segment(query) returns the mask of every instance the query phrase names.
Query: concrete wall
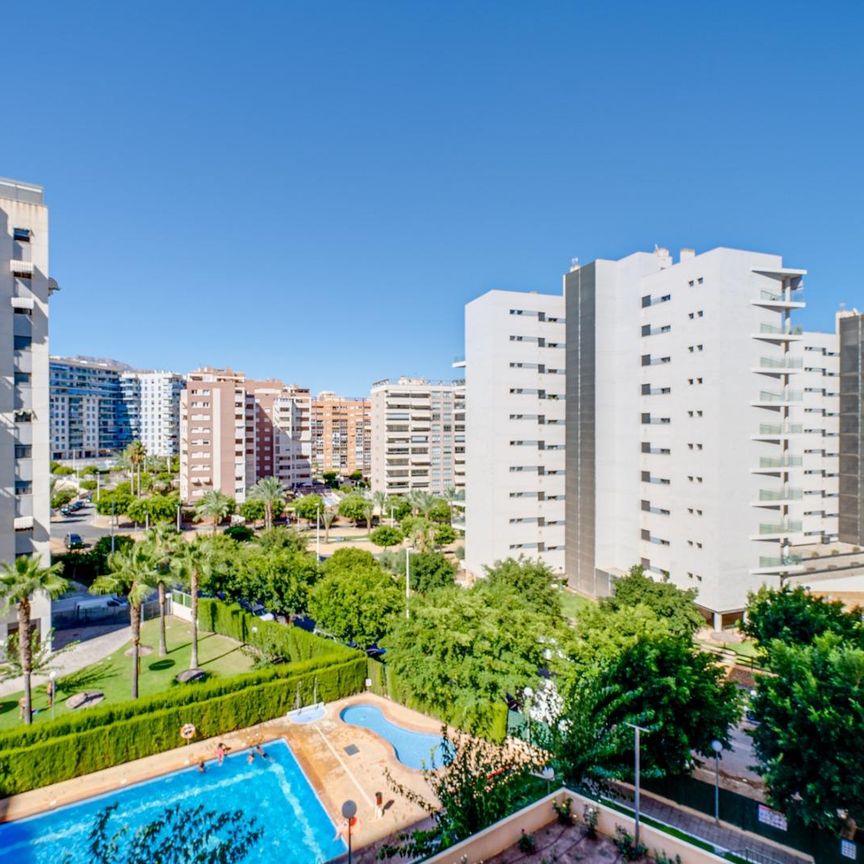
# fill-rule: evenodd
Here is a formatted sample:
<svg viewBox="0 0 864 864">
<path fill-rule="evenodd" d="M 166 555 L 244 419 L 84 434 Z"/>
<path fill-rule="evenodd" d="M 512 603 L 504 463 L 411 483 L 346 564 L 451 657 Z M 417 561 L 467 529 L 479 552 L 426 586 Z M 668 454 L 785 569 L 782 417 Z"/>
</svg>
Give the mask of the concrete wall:
<svg viewBox="0 0 864 864">
<path fill-rule="evenodd" d="M 599 810 L 598 832 L 607 837 L 614 837 L 616 826 L 622 826 L 632 834 L 634 830 L 634 820 L 627 816 L 566 789 L 560 789 L 466 840 L 426 860 L 426 864 L 478 864 L 512 847 L 517 843 L 522 832 L 532 834 L 557 819 L 552 802 L 562 802 L 568 797 L 573 799 L 573 811 L 580 816 L 587 803 Z M 680 855 L 684 864 L 711 864 L 725 861 L 725 859 L 644 824 L 640 825 L 640 839 L 652 853 L 657 850 L 674 859 L 675 855 Z"/>
</svg>

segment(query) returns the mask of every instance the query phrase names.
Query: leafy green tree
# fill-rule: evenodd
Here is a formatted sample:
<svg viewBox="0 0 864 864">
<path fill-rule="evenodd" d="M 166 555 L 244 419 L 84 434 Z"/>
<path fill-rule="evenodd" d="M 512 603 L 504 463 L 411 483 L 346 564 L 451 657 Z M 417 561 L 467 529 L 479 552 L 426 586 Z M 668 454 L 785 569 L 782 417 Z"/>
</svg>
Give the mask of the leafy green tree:
<svg viewBox="0 0 864 864">
<path fill-rule="evenodd" d="M 202 496 L 196 508 L 196 518 L 208 518 L 212 520 L 212 527 L 214 535 L 219 524 L 234 511 L 235 503 L 233 499 L 218 490 L 210 490 Z"/>
<path fill-rule="evenodd" d="M 443 742 L 440 755 L 430 759 L 422 774 L 431 794 L 429 801 L 413 787 L 399 782 L 385 769 L 388 784 L 393 791 L 428 814 L 433 827 L 401 835 L 399 843 L 385 846 L 382 851 L 386 857 L 403 856 L 411 860 L 448 848 L 506 817 L 515 810 L 529 773 L 540 767 L 531 752 L 488 742 L 482 739 L 456 732 L 452 734 L 445 725 L 442 729 Z"/>
<path fill-rule="evenodd" d="M 132 831 L 127 824 L 114 829 L 110 824 L 118 805 L 112 804 L 98 811 L 87 838 L 87 860 L 95 864 L 215 864 L 238 863 L 256 856 L 253 849 L 264 834 L 254 817 L 247 817 L 242 810 L 223 812 L 207 810 L 201 805 L 192 808 L 176 806 L 166 808 L 152 821 Z M 71 854 L 66 853 L 61 864 L 71 864 Z"/>
<path fill-rule="evenodd" d="M 57 510 L 69 503 L 76 498 L 76 493 L 74 489 L 67 487 L 63 487 L 56 490 L 52 496 L 51 501 L 51 508 Z"/>
<path fill-rule="evenodd" d="M 864 609 L 857 608 L 847 612 L 842 602 L 813 595 L 805 587 L 785 585 L 777 591 L 764 586 L 756 592 L 749 595 L 746 620 L 740 628 L 765 650 L 775 638 L 792 645 L 809 645 L 819 636 L 827 632 L 835 633 L 843 639 L 853 641 L 860 647 L 864 647 Z"/>
<path fill-rule="evenodd" d="M 403 533 L 418 550 L 425 551 L 430 551 L 432 548 L 432 540 L 434 528 L 433 523 L 424 516 L 405 516 L 401 521 L 400 526 Z"/>
<path fill-rule="evenodd" d="M 402 535 L 400 529 L 385 525 L 381 525 L 371 531 L 369 539 L 374 544 L 380 547 L 388 547 L 398 545 L 402 540 Z"/>
<path fill-rule="evenodd" d="M 635 565 L 626 575 L 615 582 L 613 596 L 601 600 L 601 606 L 611 612 L 643 604 L 654 610 L 658 616 L 670 622 L 674 632 L 690 636 L 706 624 L 695 605 L 696 589 L 683 590 L 668 581 L 655 580 L 646 575 L 641 565 Z"/>
<path fill-rule="evenodd" d="M 428 510 L 427 518 L 431 521 L 438 524 L 449 526 L 451 521 L 451 509 L 449 504 L 444 498 L 435 498 Z"/>
<path fill-rule="evenodd" d="M 97 578 L 90 590 L 94 594 L 123 594 L 129 603 L 132 641 L 132 653 L 131 698 L 138 699 L 141 607 L 160 579 L 160 574 L 151 548 L 146 543 L 136 543 L 131 547 L 111 554 L 108 559 L 108 573 Z"/>
<path fill-rule="evenodd" d="M 256 499 L 251 500 L 247 498 L 247 500 L 238 506 L 239 514 L 246 522 L 262 522 L 265 517 L 265 509 L 263 501 Z"/>
<path fill-rule="evenodd" d="M 271 476 L 259 480 L 249 491 L 247 497 L 251 500 L 260 500 L 264 506 L 265 529 L 270 530 L 273 526 L 273 518 L 282 512 L 286 498 L 285 490 L 278 478 Z"/>
<path fill-rule="evenodd" d="M 105 491 L 104 489 L 96 503 L 96 510 L 101 515 L 124 515 L 134 500 L 134 496 L 128 490 L 128 484 L 122 484 L 113 490 Z"/>
<path fill-rule="evenodd" d="M 386 512 L 389 517 L 392 513 L 392 518 L 399 522 L 411 513 L 411 505 L 403 496 L 389 496 L 385 506 Z"/>
<path fill-rule="evenodd" d="M 433 536 L 434 544 L 439 547 L 451 544 L 456 540 L 456 531 L 448 524 L 442 524 L 437 526 L 434 530 Z"/>
<path fill-rule="evenodd" d="M 146 498 L 139 498 L 131 500 L 126 510 L 126 515 L 134 522 L 138 524 L 145 524 L 149 518 L 149 512 Z"/>
<path fill-rule="evenodd" d="M 339 482 L 339 476 L 337 471 L 324 471 L 322 474 L 322 478 L 324 483 L 327 488 L 338 488 Z"/>
<path fill-rule="evenodd" d="M 526 605 L 514 594 L 508 594 L 502 603 L 502 593 L 494 593 L 478 585 L 468 591 L 456 586 L 410 597 L 410 619 L 399 617 L 392 622 L 392 630 L 383 643 L 388 649 L 388 664 L 416 698 L 426 705 L 431 712 L 447 716 L 454 710 L 466 710 L 482 722 L 486 717 L 491 703 L 502 700 L 507 692 L 516 692 L 537 680 L 538 669 L 546 664 L 545 645 L 539 639 L 550 631 L 549 622 Z"/>
<path fill-rule="evenodd" d="M 271 611 L 282 614 L 300 613 L 306 610 L 311 589 L 319 579 L 320 573 L 314 554 L 283 547 L 272 546 L 266 548 L 254 543 L 246 547 L 238 561 L 234 588 L 238 595 L 235 599 L 242 597 L 252 602 L 259 602 Z"/>
<path fill-rule="evenodd" d="M 74 474 L 75 470 L 69 466 L 66 466 L 56 462 L 52 463 L 51 473 L 58 477 L 65 476 L 70 476 Z"/>
<path fill-rule="evenodd" d="M 88 464 L 81 469 L 80 473 L 84 476 L 94 476 L 100 473 L 100 469 L 96 465 L 92 464 Z"/>
<path fill-rule="evenodd" d="M 348 548 L 339 550 L 323 565 L 324 576 L 312 589 L 309 600 L 309 612 L 324 630 L 345 641 L 355 641 L 364 647 L 376 643 L 391 629 L 393 619 L 404 609 L 404 600 L 401 591 L 392 577 L 383 570 L 371 554 L 357 549 Z"/>
<path fill-rule="evenodd" d="M 362 521 L 367 521 L 367 527 L 371 528 L 371 523 L 373 507 L 372 503 L 358 493 L 353 493 L 345 496 L 339 503 L 338 508 L 338 514 L 343 517 L 352 521 L 359 525 Z"/>
<path fill-rule="evenodd" d="M 89 491 L 94 491 L 97 489 L 98 485 L 97 481 L 93 480 L 82 480 L 79 485 L 82 490 Z"/>
<path fill-rule="evenodd" d="M 796 816 L 806 825 L 836 832 L 846 825 L 864 822 L 864 772 L 862 768 L 862 742 L 864 738 L 864 649 L 832 632 L 828 631 L 814 637 L 809 644 L 787 644 L 779 639 L 770 643 L 767 660 L 769 674 L 759 675 L 752 710 L 760 721 L 751 734 L 770 803 L 788 814 Z"/>
<path fill-rule="evenodd" d="M 293 502 L 292 508 L 297 517 L 306 520 L 308 524 L 314 523 L 318 517 L 320 512 L 324 509 L 323 499 L 318 494 L 311 494 L 302 497 Z"/>
<path fill-rule="evenodd" d="M 40 558 L 33 556 L 19 556 L 13 562 L 0 564 L 0 610 L 7 611 L 13 606 L 17 606 L 18 632 L 20 665 L 24 681 L 24 719 L 26 724 L 32 723 L 32 704 L 31 681 L 33 654 L 33 641 L 31 635 L 31 603 L 34 596 L 41 593 L 53 598 L 59 597 L 68 589 L 68 582 L 60 576 L 61 565 L 43 567 Z"/>
<path fill-rule="evenodd" d="M 520 559 L 509 558 L 496 562 L 490 567 L 485 567 L 486 584 L 493 589 L 502 586 L 516 593 L 530 606 L 542 614 L 555 618 L 561 618 L 561 591 L 562 581 L 546 563 L 538 559 L 528 559 L 520 556 Z"/>
<path fill-rule="evenodd" d="M 411 590 L 421 593 L 426 593 L 453 586 L 455 575 L 455 568 L 445 556 L 437 552 L 412 553 L 409 561 Z M 401 573 L 404 574 L 404 559 Z"/>
<path fill-rule="evenodd" d="M 286 527 L 276 527 L 271 530 L 260 533 L 257 538 L 257 544 L 264 549 L 285 549 L 298 552 L 303 552 L 307 550 L 308 538 L 300 532 L 292 528 Z"/>
<path fill-rule="evenodd" d="M 245 525 L 232 525 L 225 529 L 224 534 L 229 537 L 238 542 L 243 543 L 253 540 L 255 535 L 252 529 Z"/>
<path fill-rule="evenodd" d="M 154 494 L 146 499 L 149 517 L 151 524 L 175 524 L 177 513 L 177 507 L 180 505 L 179 494 L 175 493 L 165 494 Z"/>
</svg>

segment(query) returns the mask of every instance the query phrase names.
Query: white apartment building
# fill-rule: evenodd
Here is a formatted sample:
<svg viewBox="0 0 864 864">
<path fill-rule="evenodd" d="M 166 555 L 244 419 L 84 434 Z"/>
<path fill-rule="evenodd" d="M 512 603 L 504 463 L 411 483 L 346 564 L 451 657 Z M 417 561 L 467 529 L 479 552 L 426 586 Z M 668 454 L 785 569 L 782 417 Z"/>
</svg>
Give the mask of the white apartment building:
<svg viewBox="0 0 864 864">
<path fill-rule="evenodd" d="M 608 594 L 614 578 L 640 562 L 650 574 L 699 591 L 697 601 L 718 627 L 744 610 L 748 592 L 798 570 L 793 546 L 833 532 L 833 507 L 811 494 L 833 470 L 836 447 L 823 437 L 824 417 L 807 408 L 832 412 L 833 395 L 802 392 L 802 382 L 831 379 L 834 359 L 817 351 L 821 363 L 804 362 L 804 347 L 820 345 L 817 336 L 805 338 L 791 321 L 793 312 L 805 306 L 800 296 L 805 271 L 786 267 L 778 255 L 719 248 L 699 255 L 684 249 L 677 264 L 665 249 L 575 267 L 565 277 L 567 332 L 567 486 L 566 573 L 573 587 L 593 596 Z"/>
<path fill-rule="evenodd" d="M 132 440 L 140 440 L 149 456 L 169 457 L 179 454 L 180 436 L 180 395 L 184 387 L 183 375 L 165 371 L 130 371 L 122 374 L 120 382 Z"/>
<path fill-rule="evenodd" d="M 371 459 L 371 483 L 373 491 L 382 491 L 388 494 L 403 494 L 411 490 L 421 490 L 442 496 L 448 489 L 462 489 L 462 471 L 457 472 L 457 448 L 461 450 L 458 462 L 464 464 L 465 427 L 457 418 L 465 415 L 464 381 L 431 382 L 424 379 L 403 377 L 397 381 L 383 380 L 373 384 L 370 395 L 372 448 Z"/>
<path fill-rule="evenodd" d="M 564 296 L 492 290 L 465 306 L 466 425 L 465 500 L 465 567 L 477 576 L 496 561 L 522 555 L 543 560 L 559 573 L 564 573 L 565 557 L 565 304 Z"/>
<path fill-rule="evenodd" d="M 0 391 L 0 420 L 4 430 L 0 446 L 0 562 L 10 562 L 19 555 L 38 555 L 49 565 L 50 513 L 49 352 L 48 341 L 49 297 L 58 286 L 49 276 L 49 253 L 48 214 L 42 187 L 0 178 L 0 326 L 5 334 L 0 341 L 0 371 L 4 384 Z M 32 604 L 32 618 L 44 639 L 51 627 L 51 602 L 47 597 L 35 597 Z M 16 609 L 0 617 L 0 640 L 17 627 Z"/>
</svg>

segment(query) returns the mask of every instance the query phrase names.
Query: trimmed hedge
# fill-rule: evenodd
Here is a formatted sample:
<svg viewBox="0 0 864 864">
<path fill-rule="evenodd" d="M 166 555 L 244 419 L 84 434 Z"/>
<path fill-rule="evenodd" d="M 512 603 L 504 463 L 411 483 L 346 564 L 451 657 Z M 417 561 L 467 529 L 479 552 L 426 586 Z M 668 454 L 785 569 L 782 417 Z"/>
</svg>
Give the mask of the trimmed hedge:
<svg viewBox="0 0 864 864">
<path fill-rule="evenodd" d="M 473 708 L 452 706 L 449 710 L 442 712 L 434 710 L 412 695 L 410 690 L 385 663 L 370 658 L 367 665 L 367 676 L 371 681 L 371 691 L 379 695 L 436 718 L 457 728 L 496 743 L 503 742 L 507 736 L 508 707 L 503 703 L 489 703 Z"/>
<path fill-rule="evenodd" d="M 300 705 L 309 705 L 313 700 L 332 701 L 364 690 L 368 659 L 360 652 L 289 626 L 257 620 L 240 609 L 209 600 L 202 602 L 207 620 L 198 615 L 203 627 L 212 624 L 215 631 L 238 639 L 244 629 L 273 645 L 277 641 L 291 662 L 227 678 L 218 678 L 203 683 L 180 686 L 154 696 L 96 708 L 35 725 L 0 733 L 0 795 L 8 796 L 181 746 L 180 727 L 193 722 L 201 738 L 216 736 L 272 719 Z M 251 632 L 252 620 L 259 629 L 258 635 Z"/>
</svg>

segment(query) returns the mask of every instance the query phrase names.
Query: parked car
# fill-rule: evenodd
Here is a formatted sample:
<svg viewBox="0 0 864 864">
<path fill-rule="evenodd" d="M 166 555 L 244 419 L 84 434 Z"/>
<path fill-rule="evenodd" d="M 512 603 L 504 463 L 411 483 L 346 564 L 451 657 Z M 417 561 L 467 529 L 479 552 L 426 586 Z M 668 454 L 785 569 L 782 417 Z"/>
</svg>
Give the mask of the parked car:
<svg viewBox="0 0 864 864">
<path fill-rule="evenodd" d="M 73 502 L 69 505 L 69 509 L 74 512 L 76 512 L 82 509 L 86 506 L 84 501 L 79 499 Z"/>
<path fill-rule="evenodd" d="M 82 548 L 84 545 L 83 541 L 80 535 L 74 532 L 70 532 L 65 535 L 64 542 L 66 549 L 70 550 Z"/>
</svg>

